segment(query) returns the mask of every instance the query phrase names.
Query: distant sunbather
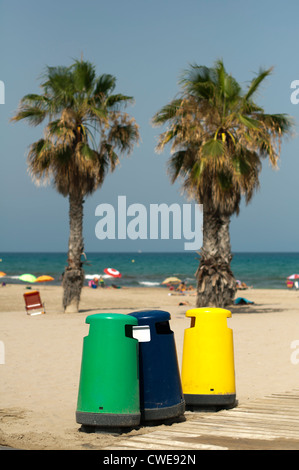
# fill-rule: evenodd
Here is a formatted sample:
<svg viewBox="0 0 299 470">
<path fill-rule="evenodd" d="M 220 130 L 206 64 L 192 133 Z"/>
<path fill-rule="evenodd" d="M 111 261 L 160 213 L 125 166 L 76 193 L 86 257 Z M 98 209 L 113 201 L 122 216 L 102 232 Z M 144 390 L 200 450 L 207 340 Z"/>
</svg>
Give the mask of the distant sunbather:
<svg viewBox="0 0 299 470">
<path fill-rule="evenodd" d="M 249 286 L 247 286 L 245 282 L 242 282 L 238 280 L 236 282 L 236 288 L 240 290 L 244 290 L 249 288 Z"/>
</svg>

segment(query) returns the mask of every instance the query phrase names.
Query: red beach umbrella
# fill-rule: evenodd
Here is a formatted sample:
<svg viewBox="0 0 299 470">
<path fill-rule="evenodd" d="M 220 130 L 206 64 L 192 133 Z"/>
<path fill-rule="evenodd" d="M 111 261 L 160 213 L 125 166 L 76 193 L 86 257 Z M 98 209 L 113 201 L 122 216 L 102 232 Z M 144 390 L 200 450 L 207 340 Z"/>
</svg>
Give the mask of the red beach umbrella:
<svg viewBox="0 0 299 470">
<path fill-rule="evenodd" d="M 287 279 L 299 279 L 299 274 L 293 274 L 289 276 L 288 277 Z"/>
<path fill-rule="evenodd" d="M 121 273 L 115 269 L 113 268 L 108 268 L 104 269 L 104 272 L 109 275 L 116 278 L 120 278 L 121 277 Z"/>
</svg>

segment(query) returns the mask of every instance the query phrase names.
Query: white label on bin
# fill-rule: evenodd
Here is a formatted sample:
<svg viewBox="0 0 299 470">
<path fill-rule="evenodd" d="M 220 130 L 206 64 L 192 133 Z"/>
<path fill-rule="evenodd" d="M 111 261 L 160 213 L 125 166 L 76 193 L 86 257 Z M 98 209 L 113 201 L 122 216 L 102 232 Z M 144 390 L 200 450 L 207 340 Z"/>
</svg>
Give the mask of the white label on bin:
<svg viewBox="0 0 299 470">
<path fill-rule="evenodd" d="M 133 330 L 132 334 L 133 338 L 138 340 L 140 342 L 150 342 L 151 338 L 150 333 L 150 328 L 147 324 L 146 326 L 133 326 Z"/>
</svg>

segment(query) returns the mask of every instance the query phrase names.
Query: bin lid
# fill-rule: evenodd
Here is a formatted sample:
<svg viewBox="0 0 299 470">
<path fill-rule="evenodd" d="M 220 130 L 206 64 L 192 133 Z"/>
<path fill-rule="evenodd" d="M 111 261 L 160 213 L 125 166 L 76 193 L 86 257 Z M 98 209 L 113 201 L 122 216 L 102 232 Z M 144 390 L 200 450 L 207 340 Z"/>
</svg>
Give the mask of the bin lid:
<svg viewBox="0 0 299 470">
<path fill-rule="evenodd" d="M 158 323 L 158 322 L 169 321 L 171 317 L 170 313 L 166 311 L 160 310 L 143 310 L 141 311 L 133 312 L 128 315 L 130 315 L 138 319 L 138 324 L 141 325 L 152 325 Z"/>
<path fill-rule="evenodd" d="M 198 317 L 207 315 L 211 316 L 215 316 L 228 318 L 232 316 L 231 311 L 227 310 L 228 309 L 203 307 L 201 308 L 197 308 L 188 310 L 186 313 L 186 317 Z"/>
<path fill-rule="evenodd" d="M 137 325 L 137 321 L 132 316 L 131 318 L 128 314 L 110 313 L 97 313 L 99 314 L 94 314 L 87 316 L 85 320 L 87 324 L 93 324 L 104 321 L 113 320 L 118 322 L 119 323 L 126 324 Z"/>
</svg>

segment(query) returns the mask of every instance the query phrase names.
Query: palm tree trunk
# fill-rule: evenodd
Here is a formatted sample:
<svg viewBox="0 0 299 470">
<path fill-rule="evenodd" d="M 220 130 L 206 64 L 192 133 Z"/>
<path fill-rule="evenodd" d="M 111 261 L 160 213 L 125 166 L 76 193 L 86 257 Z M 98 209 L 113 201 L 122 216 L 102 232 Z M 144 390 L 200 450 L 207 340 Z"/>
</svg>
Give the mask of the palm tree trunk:
<svg viewBox="0 0 299 470">
<path fill-rule="evenodd" d="M 229 230 L 230 217 L 209 208 L 207 209 L 204 204 L 203 225 L 203 246 L 201 252 L 200 264 L 196 273 L 197 281 L 197 307 L 224 307 L 233 303 L 236 289 L 236 284 L 234 276 L 231 270 L 230 265 L 232 259 Z"/>
<path fill-rule="evenodd" d="M 63 300 L 63 306 L 66 313 L 78 312 L 81 292 L 84 280 L 84 272 L 82 267 L 81 256 L 83 252 L 83 198 L 81 194 L 77 194 L 71 193 L 69 196 L 69 220 L 70 230 L 68 252 L 68 265 L 65 271 L 62 284 L 64 289 Z"/>
</svg>

